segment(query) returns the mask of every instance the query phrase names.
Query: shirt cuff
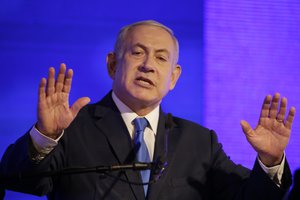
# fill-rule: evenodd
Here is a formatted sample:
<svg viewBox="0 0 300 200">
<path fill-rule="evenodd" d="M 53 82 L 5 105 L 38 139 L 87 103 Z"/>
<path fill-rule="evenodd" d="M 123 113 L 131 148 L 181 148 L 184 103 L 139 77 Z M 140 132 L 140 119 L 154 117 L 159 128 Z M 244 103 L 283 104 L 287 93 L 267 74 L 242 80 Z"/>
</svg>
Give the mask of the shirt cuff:
<svg viewBox="0 0 300 200">
<path fill-rule="evenodd" d="M 63 135 L 64 133 L 64 131 L 62 131 L 61 135 L 56 139 L 55 140 L 51 138 L 46 136 L 40 132 L 39 132 L 35 126 L 33 126 L 29 133 L 31 137 L 33 145 L 37 151 L 38 153 L 43 154 L 48 154 L 53 150 L 56 145 L 57 147 L 58 142 Z"/>
<path fill-rule="evenodd" d="M 280 186 L 281 184 L 282 177 L 284 169 L 285 161 L 285 152 L 282 160 L 280 164 L 272 167 L 269 167 L 265 166 L 259 158 L 258 156 L 258 161 L 260 165 L 263 170 L 270 178 L 272 180 L 278 185 L 276 186 Z"/>
</svg>

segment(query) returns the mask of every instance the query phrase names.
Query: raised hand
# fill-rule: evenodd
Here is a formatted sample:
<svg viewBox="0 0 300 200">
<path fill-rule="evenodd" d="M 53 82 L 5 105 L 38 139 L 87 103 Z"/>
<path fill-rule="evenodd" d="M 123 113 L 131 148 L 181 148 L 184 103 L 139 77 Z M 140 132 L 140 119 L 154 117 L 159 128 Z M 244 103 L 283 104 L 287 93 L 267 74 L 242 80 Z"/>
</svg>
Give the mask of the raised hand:
<svg viewBox="0 0 300 200">
<path fill-rule="evenodd" d="M 285 118 L 287 107 L 287 99 L 285 98 L 280 99 L 280 94 L 276 93 L 273 97 L 273 99 L 271 95 L 266 96 L 264 100 L 258 124 L 254 130 L 251 127 L 246 121 L 242 120 L 241 125 L 246 137 L 249 142 L 258 153 L 258 155 L 263 163 L 267 166 L 273 166 L 278 164 L 282 161 L 283 153 L 288 143 L 290 136 L 292 124 L 295 114 L 295 108 L 291 107 L 287 116 Z"/>
<path fill-rule="evenodd" d="M 40 132 L 49 137 L 55 139 L 61 134 L 63 129 L 67 128 L 76 116 L 81 108 L 90 102 L 90 98 L 86 97 L 79 98 L 70 108 L 69 103 L 69 97 L 72 81 L 73 74 L 73 70 L 71 69 L 66 70 L 66 65 L 61 63 L 58 75 L 55 81 L 55 70 L 53 67 L 49 68 L 48 81 L 44 78 L 41 79 L 39 87 L 38 100 L 38 107 L 37 111 L 38 117 L 38 121 L 36 127 Z"/>
</svg>

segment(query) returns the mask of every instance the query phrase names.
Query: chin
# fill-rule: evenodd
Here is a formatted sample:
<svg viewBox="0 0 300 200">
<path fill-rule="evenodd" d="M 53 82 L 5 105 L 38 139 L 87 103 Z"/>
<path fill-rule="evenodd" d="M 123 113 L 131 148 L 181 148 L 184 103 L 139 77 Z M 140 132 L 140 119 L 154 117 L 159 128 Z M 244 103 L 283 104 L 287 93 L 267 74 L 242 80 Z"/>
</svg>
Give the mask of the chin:
<svg viewBox="0 0 300 200">
<path fill-rule="evenodd" d="M 137 94 L 132 95 L 133 97 L 136 102 L 143 102 L 144 105 L 151 105 L 155 103 L 161 101 L 156 98 L 152 98 L 157 95 L 151 95 L 150 93 L 146 94 L 143 94 L 139 93 Z"/>
<path fill-rule="evenodd" d="M 148 96 L 150 95 L 146 96 L 137 95 L 135 96 L 134 97 L 137 102 L 152 102 L 155 100 L 152 98 Z"/>
</svg>

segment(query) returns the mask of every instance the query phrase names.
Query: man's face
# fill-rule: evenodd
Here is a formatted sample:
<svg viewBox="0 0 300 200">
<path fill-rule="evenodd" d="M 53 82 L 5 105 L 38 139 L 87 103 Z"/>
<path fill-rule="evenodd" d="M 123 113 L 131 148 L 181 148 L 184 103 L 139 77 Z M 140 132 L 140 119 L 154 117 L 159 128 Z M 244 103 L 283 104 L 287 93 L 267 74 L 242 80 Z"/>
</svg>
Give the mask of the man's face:
<svg viewBox="0 0 300 200">
<path fill-rule="evenodd" d="M 171 90 L 175 87 L 176 82 L 180 76 L 181 70 L 180 66 L 175 63 L 176 52 L 175 51 L 175 44 L 170 34 L 165 30 L 159 27 L 153 26 L 140 25 L 131 29 L 125 41 L 124 55 L 119 59 L 115 58 L 113 59 L 117 59 L 110 74 L 114 81 L 113 84 L 113 89 L 117 96 L 128 106 L 134 111 L 139 114 L 146 114 L 159 104 L 163 97 Z"/>
</svg>

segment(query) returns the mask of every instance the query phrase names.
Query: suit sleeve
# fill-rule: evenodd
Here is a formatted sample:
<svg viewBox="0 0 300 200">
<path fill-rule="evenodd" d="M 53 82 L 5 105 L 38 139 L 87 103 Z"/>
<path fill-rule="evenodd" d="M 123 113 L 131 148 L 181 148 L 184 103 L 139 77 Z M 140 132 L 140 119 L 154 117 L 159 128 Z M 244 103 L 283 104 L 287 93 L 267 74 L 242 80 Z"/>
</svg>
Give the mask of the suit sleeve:
<svg viewBox="0 0 300 200">
<path fill-rule="evenodd" d="M 5 188 L 10 190 L 32 194 L 41 196 L 47 194 L 52 188 L 52 179 L 48 177 L 27 178 L 23 175 L 29 175 L 34 172 L 34 173 L 38 174 L 39 172 L 52 170 L 56 168 L 51 162 L 52 158 L 52 152 L 42 161 L 38 163 L 33 160 L 32 157 L 35 153 L 35 150 L 32 143 L 29 133 L 28 132 L 20 138 L 13 144 L 8 147 L 3 156 L 0 165 L 0 173 L 3 178 L 3 184 Z"/>
<path fill-rule="evenodd" d="M 211 169 L 210 173 L 212 178 L 212 199 L 225 199 L 248 200 L 256 199 L 269 200 L 280 200 L 284 195 L 287 191 L 291 183 L 291 174 L 288 165 L 286 161 L 281 187 L 278 187 L 268 176 L 263 170 L 260 166 L 257 159 L 252 170 L 250 170 L 240 165 L 237 165 L 230 160 L 223 150 L 221 144 L 217 142 L 217 137 L 215 132 L 211 131 L 212 152 Z"/>
</svg>

